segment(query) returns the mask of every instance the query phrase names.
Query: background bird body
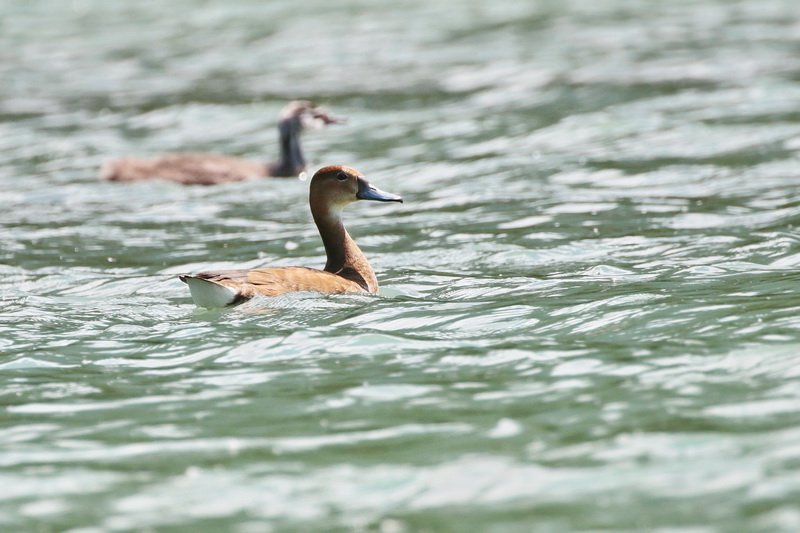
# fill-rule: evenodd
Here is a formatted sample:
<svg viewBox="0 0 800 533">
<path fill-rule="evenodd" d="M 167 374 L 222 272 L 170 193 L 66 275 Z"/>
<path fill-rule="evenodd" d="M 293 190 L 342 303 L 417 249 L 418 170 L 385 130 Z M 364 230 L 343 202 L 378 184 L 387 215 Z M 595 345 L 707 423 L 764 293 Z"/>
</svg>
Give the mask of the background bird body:
<svg viewBox="0 0 800 533">
<path fill-rule="evenodd" d="M 317 129 L 333 123 L 341 123 L 343 119 L 331 116 L 328 112 L 309 101 L 300 100 L 290 102 L 281 111 L 278 124 L 280 148 L 280 158 L 273 162 L 264 162 L 211 153 L 182 153 L 166 154 L 150 158 L 127 157 L 107 161 L 101 166 L 100 177 L 105 180 L 122 182 L 139 181 L 154 179 L 170 181 L 186 185 L 212 185 L 265 177 L 294 177 L 302 173 L 307 166 L 300 140 L 301 132 L 310 128 Z"/>
</svg>

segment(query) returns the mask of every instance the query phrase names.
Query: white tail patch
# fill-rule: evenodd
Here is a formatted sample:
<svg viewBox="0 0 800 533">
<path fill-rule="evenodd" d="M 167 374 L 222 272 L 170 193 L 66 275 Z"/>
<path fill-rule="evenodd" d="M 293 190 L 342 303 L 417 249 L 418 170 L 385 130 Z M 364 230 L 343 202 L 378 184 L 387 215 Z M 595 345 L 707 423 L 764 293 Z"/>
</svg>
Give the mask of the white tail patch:
<svg viewBox="0 0 800 533">
<path fill-rule="evenodd" d="M 234 290 L 219 284 L 201 278 L 186 276 L 185 281 L 189 287 L 192 298 L 196 305 L 207 308 L 218 308 L 225 307 L 234 302 L 236 298 L 236 294 Z"/>
</svg>

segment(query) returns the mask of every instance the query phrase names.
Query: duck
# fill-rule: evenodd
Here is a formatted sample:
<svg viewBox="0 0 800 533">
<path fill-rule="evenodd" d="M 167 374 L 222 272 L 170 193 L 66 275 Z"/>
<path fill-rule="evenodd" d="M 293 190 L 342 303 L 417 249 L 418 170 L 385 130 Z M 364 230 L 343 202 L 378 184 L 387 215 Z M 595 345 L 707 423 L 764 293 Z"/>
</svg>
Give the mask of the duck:
<svg viewBox="0 0 800 533">
<path fill-rule="evenodd" d="M 344 227 L 342 220 L 342 212 L 347 205 L 360 200 L 384 202 L 404 202 L 400 196 L 383 191 L 371 185 L 364 175 L 354 168 L 338 165 L 322 167 L 315 173 L 310 182 L 309 201 L 311 212 L 324 246 L 327 260 L 323 269 L 298 266 L 215 271 L 182 275 L 178 278 L 187 284 L 195 305 L 207 308 L 221 308 L 237 305 L 258 295 L 272 297 L 292 292 L 315 292 L 327 294 L 348 293 L 377 294 L 379 287 L 375 273 L 363 253 Z"/>
<path fill-rule="evenodd" d="M 300 133 L 307 128 L 318 129 L 331 124 L 344 123 L 344 118 L 332 116 L 327 110 L 307 100 L 297 100 L 289 103 L 280 111 L 278 124 L 280 147 L 280 158 L 276 161 L 267 163 L 212 153 L 179 153 L 167 154 L 152 158 L 125 157 L 104 162 L 100 171 L 100 178 L 107 181 L 124 182 L 156 179 L 170 181 L 186 185 L 212 185 L 265 177 L 297 177 L 305 171 L 306 163 L 300 143 Z"/>
</svg>

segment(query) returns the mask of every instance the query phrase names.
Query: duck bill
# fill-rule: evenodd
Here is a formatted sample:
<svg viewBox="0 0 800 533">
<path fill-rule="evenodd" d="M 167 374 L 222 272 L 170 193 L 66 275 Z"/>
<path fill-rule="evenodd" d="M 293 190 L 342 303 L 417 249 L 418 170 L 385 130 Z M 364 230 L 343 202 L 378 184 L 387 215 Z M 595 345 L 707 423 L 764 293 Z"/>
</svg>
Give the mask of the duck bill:
<svg viewBox="0 0 800 533">
<path fill-rule="evenodd" d="M 402 203 L 403 201 L 401 197 L 397 195 L 383 191 L 371 185 L 364 178 L 360 177 L 358 179 L 358 191 L 356 195 L 357 198 L 363 200 L 369 200 L 385 202 L 398 202 Z"/>
<path fill-rule="evenodd" d="M 322 113 L 317 117 L 326 125 L 330 125 L 343 124 L 347 122 L 347 118 L 345 117 L 327 114 L 328 113 Z"/>
<path fill-rule="evenodd" d="M 313 110 L 313 118 L 318 121 L 323 125 L 342 124 L 347 122 L 347 118 L 345 117 L 330 114 L 327 110 L 321 107 L 315 107 Z"/>
</svg>

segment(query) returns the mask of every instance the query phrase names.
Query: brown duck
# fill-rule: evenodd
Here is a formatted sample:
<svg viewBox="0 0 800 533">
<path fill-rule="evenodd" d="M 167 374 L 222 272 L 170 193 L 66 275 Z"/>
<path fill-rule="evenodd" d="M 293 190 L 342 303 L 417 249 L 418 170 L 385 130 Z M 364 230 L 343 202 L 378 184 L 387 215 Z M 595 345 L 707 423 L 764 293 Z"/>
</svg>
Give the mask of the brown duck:
<svg viewBox="0 0 800 533">
<path fill-rule="evenodd" d="M 385 202 L 402 202 L 402 197 L 373 188 L 360 172 L 352 168 L 341 166 L 327 166 L 316 172 L 311 181 L 309 199 L 312 215 L 325 247 L 327 261 L 323 270 L 304 267 L 287 267 L 209 272 L 180 276 L 181 280 L 188 284 L 193 300 L 197 305 L 208 308 L 223 307 L 240 303 L 257 295 L 276 296 L 289 292 L 310 291 L 324 293 L 378 293 L 378 284 L 375 274 L 366 258 L 344 227 L 341 216 L 344 208 L 349 204 L 358 200 L 371 200 Z"/>
<path fill-rule="evenodd" d="M 191 153 L 166 154 L 151 159 L 135 158 L 124 158 L 106 161 L 99 172 L 102 179 L 113 181 L 136 181 L 154 179 L 166 180 L 188 185 L 209 185 L 241 181 L 253 178 L 266 177 L 296 177 L 304 171 L 306 164 L 300 142 L 300 134 L 306 128 L 317 128 L 344 121 L 340 118 L 331 116 L 328 112 L 308 101 L 292 101 L 284 107 L 279 116 L 280 157 L 278 161 L 266 163 L 217 154 Z"/>
</svg>

